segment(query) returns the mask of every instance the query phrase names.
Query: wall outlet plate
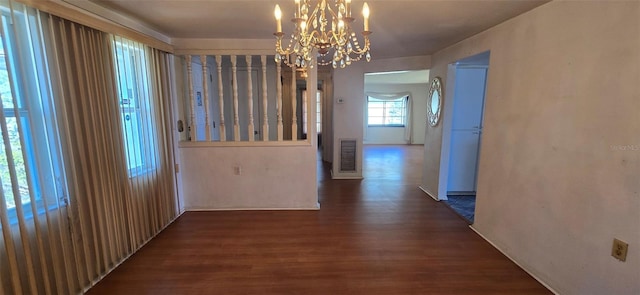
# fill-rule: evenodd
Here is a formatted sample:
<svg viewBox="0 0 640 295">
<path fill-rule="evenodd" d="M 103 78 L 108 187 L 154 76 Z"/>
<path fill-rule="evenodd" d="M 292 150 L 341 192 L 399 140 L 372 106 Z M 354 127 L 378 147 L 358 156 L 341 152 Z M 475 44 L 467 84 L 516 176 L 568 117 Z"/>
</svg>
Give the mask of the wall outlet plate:
<svg viewBox="0 0 640 295">
<path fill-rule="evenodd" d="M 626 259 L 628 248 L 628 244 L 625 242 L 614 238 L 611 255 L 615 258 L 621 261 L 626 261 Z"/>
</svg>

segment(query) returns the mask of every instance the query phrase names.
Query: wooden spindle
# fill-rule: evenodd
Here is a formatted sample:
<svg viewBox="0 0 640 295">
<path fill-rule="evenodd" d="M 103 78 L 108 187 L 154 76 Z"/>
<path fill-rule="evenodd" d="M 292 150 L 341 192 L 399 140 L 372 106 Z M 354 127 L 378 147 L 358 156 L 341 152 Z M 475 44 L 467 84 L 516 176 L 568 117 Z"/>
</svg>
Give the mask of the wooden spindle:
<svg viewBox="0 0 640 295">
<path fill-rule="evenodd" d="M 255 130 L 253 112 L 253 99 L 252 64 L 252 55 L 246 55 L 245 58 L 247 66 L 247 98 L 248 126 L 248 141 L 254 141 Z"/>
<path fill-rule="evenodd" d="M 232 71 L 232 84 L 233 98 L 234 120 L 234 141 L 240 141 L 240 129 L 239 125 L 238 102 L 238 97 L 237 74 L 237 55 L 231 55 Z"/>
<path fill-rule="evenodd" d="M 187 54 L 186 58 L 187 68 L 188 90 L 189 91 L 190 107 L 191 112 L 190 116 L 189 133 L 190 141 L 196 141 L 197 139 L 195 116 L 195 100 L 193 88 L 192 64 L 192 56 Z"/>
<path fill-rule="evenodd" d="M 297 139 L 297 111 L 296 113 L 297 107 L 296 103 L 297 101 L 297 95 L 296 91 L 297 87 L 296 82 L 296 67 L 291 67 L 292 71 L 291 90 L 291 96 L 292 118 L 292 123 L 291 128 L 292 132 L 291 137 L 292 141 L 296 141 Z"/>
<path fill-rule="evenodd" d="M 277 74 L 276 77 L 276 81 L 277 103 L 276 110 L 277 122 L 277 141 L 283 141 L 283 129 L 282 106 L 282 79 L 281 64 L 279 61 L 276 65 Z"/>
<path fill-rule="evenodd" d="M 222 69 L 222 58 L 220 55 L 216 55 L 217 68 L 218 80 L 218 88 L 220 120 L 220 128 L 219 126 L 220 134 L 220 141 L 226 141 L 226 131 L 224 113 L 224 94 L 223 90 Z"/>
<path fill-rule="evenodd" d="M 268 113 L 268 107 L 267 84 L 267 66 L 266 62 L 267 60 L 265 55 L 261 55 L 262 75 L 262 96 L 263 112 L 262 110 L 263 115 L 262 130 L 263 141 L 269 141 Z"/>
<path fill-rule="evenodd" d="M 207 55 L 201 55 L 200 58 L 202 66 L 202 70 L 203 92 L 204 99 L 205 117 L 205 131 L 206 141 L 211 141 L 211 122 L 209 118 L 209 104 L 208 81 L 208 74 Z"/>
</svg>

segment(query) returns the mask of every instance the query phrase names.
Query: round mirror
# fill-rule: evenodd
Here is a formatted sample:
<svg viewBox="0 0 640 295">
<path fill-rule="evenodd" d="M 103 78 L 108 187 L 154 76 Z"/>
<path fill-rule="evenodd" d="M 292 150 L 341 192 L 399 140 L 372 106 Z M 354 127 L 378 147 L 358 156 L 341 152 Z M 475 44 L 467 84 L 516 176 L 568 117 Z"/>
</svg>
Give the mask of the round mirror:
<svg viewBox="0 0 640 295">
<path fill-rule="evenodd" d="M 441 111 L 442 107 L 442 86 L 441 80 L 438 76 L 431 81 L 427 106 L 427 118 L 429 122 L 430 126 L 435 126 L 438 124 Z"/>
</svg>

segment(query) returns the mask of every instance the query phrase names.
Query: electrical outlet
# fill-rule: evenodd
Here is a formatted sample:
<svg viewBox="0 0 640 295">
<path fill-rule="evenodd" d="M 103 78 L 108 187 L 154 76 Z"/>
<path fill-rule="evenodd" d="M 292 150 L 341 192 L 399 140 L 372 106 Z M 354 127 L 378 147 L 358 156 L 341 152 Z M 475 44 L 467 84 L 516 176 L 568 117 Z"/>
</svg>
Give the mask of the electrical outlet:
<svg viewBox="0 0 640 295">
<path fill-rule="evenodd" d="M 624 262 L 626 259 L 628 249 L 628 245 L 627 243 L 620 240 L 614 238 L 611 255 L 615 258 L 619 260 Z"/>
</svg>

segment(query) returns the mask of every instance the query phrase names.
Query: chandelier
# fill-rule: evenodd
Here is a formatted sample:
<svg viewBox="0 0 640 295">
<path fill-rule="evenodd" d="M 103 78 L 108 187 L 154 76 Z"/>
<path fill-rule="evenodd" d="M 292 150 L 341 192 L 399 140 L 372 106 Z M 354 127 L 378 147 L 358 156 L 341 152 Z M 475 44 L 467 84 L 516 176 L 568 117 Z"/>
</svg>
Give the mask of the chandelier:
<svg viewBox="0 0 640 295">
<path fill-rule="evenodd" d="M 315 62 L 319 65 L 331 65 L 335 68 L 343 68 L 355 61 L 359 61 L 364 57 L 369 62 L 371 58 L 370 53 L 369 26 L 369 9 L 368 4 L 364 2 L 362 12 L 364 20 L 362 35 L 363 39 L 362 47 L 355 33 L 352 29 L 352 24 L 355 20 L 351 13 L 351 0 L 335 0 L 333 4 L 326 0 L 320 0 L 313 9 L 309 0 L 294 0 L 296 8 L 292 21 L 295 27 L 287 46 L 283 47 L 283 35 L 281 21 L 282 13 L 278 4 L 275 8 L 275 16 L 277 24 L 276 37 L 276 51 L 275 60 L 277 64 L 282 61 L 289 66 L 300 68 L 313 67 Z"/>
</svg>

